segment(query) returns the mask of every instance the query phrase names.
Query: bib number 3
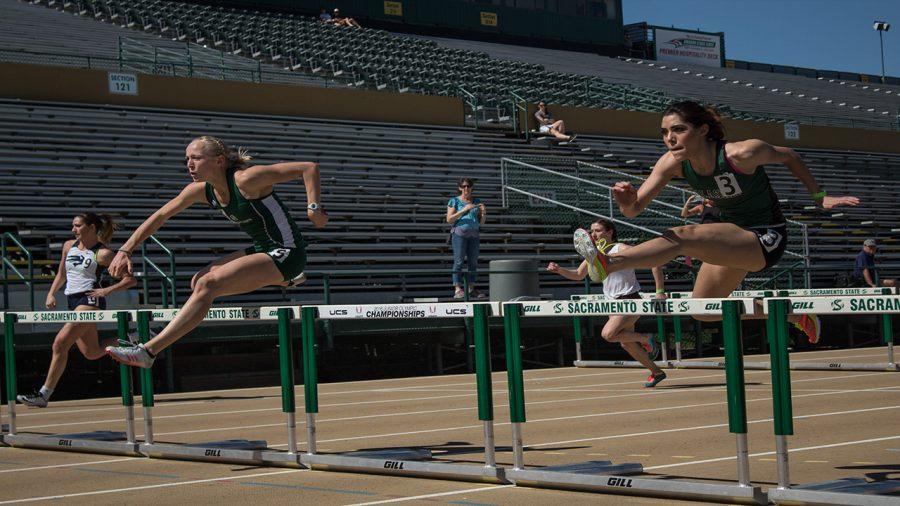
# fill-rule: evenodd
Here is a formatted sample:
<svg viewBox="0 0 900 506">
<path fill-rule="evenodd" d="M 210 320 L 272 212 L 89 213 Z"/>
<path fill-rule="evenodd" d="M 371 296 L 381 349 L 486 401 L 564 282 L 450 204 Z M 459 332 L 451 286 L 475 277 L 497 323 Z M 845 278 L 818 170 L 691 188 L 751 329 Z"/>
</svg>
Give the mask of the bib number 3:
<svg viewBox="0 0 900 506">
<path fill-rule="evenodd" d="M 742 191 L 734 175 L 734 174 L 727 173 L 721 175 L 715 176 L 715 180 L 720 192 L 723 197 L 731 197 L 742 194 Z"/>
</svg>

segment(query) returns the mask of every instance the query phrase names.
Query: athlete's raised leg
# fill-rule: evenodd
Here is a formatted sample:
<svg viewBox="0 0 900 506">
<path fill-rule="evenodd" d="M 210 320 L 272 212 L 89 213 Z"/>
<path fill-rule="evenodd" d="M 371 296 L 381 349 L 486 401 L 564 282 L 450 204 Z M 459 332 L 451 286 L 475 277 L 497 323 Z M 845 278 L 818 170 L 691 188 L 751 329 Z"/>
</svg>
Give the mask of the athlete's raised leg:
<svg viewBox="0 0 900 506">
<path fill-rule="evenodd" d="M 765 260 L 756 234 L 729 223 L 711 223 L 699 225 L 690 225 L 669 229 L 662 236 L 609 256 L 606 268 L 608 273 L 629 269 L 659 267 L 681 255 L 687 255 L 707 263 L 747 271 L 756 271 L 765 267 Z"/>
</svg>

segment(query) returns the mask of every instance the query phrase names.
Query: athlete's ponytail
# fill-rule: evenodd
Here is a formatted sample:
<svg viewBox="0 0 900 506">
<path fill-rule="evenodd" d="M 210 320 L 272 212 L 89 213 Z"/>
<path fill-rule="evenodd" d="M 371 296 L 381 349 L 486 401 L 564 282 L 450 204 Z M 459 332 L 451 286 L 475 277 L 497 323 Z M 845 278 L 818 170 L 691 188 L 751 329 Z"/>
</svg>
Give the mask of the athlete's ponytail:
<svg viewBox="0 0 900 506">
<path fill-rule="evenodd" d="M 674 114 L 679 116 L 685 121 L 691 124 L 695 127 L 699 127 L 705 124 L 709 129 L 707 136 L 707 140 L 712 141 L 719 141 L 725 139 L 725 129 L 719 112 L 713 106 L 705 106 L 693 101 L 684 101 L 671 104 L 663 113 L 663 117 Z"/>
<path fill-rule="evenodd" d="M 233 148 L 228 146 L 225 142 L 216 137 L 210 136 L 201 136 L 194 139 L 194 142 L 198 141 L 203 142 L 206 153 L 215 156 L 221 155 L 225 157 L 228 169 L 237 168 L 241 168 L 247 165 L 252 158 L 246 148 L 240 147 Z"/>
<path fill-rule="evenodd" d="M 121 228 L 112 215 L 105 213 L 100 213 L 86 212 L 78 215 L 83 221 L 85 225 L 94 225 L 100 244 L 109 244 L 112 238 L 114 231 Z"/>
</svg>

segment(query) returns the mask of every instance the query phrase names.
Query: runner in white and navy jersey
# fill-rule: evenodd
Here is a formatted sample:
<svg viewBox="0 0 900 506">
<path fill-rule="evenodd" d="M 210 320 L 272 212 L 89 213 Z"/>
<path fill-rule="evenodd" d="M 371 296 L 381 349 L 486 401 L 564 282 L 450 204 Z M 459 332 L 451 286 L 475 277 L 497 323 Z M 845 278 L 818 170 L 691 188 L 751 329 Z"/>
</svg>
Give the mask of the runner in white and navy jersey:
<svg viewBox="0 0 900 506">
<path fill-rule="evenodd" d="M 143 345 L 108 347 L 106 352 L 114 359 L 125 364 L 146 368 L 151 367 L 156 355 L 194 328 L 202 321 L 215 299 L 222 296 L 248 293 L 266 286 L 292 286 L 305 281 L 306 244 L 287 207 L 274 192 L 275 185 L 302 179 L 307 195 L 306 215 L 316 228 L 323 228 L 329 220 L 320 203 L 320 185 L 318 165 L 311 162 L 293 162 L 248 166 L 250 158 L 243 150 L 230 148 L 219 138 L 204 136 L 193 140 L 185 149 L 185 163 L 192 180 L 180 193 L 145 220 L 118 251 L 109 269 L 113 275 L 131 271 L 130 253 L 171 218 L 193 204 L 202 204 L 219 210 L 249 236 L 252 245 L 219 259 L 197 273 L 191 281 L 192 294 L 173 320 L 155 337 Z"/>
<path fill-rule="evenodd" d="M 110 215 L 87 212 L 73 217 L 72 232 L 75 238 L 64 243 L 62 250 L 62 257 L 57 272 L 46 299 L 46 307 L 51 310 L 57 307 L 55 294 L 64 282 L 68 311 L 86 311 L 106 309 L 106 297 L 113 292 L 126 289 L 137 284 L 129 272 L 113 285 L 105 287 L 101 286 L 101 274 L 115 254 L 104 245 L 110 241 L 116 224 Z M 69 351 L 74 343 L 88 360 L 95 360 L 104 356 L 104 347 L 116 343 L 116 338 L 99 341 L 96 323 L 66 323 L 56 335 L 52 348 L 52 357 L 48 373 L 42 387 L 29 394 L 18 395 L 17 400 L 30 406 L 45 407 L 66 367 Z"/>
</svg>

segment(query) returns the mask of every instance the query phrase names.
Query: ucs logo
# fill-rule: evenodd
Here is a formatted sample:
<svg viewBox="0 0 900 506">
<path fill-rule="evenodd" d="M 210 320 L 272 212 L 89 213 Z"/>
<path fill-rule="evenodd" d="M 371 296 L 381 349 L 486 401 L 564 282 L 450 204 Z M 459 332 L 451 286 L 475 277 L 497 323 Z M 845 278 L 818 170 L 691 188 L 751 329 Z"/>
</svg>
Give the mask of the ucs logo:
<svg viewBox="0 0 900 506">
<path fill-rule="evenodd" d="M 327 313 L 331 316 L 346 316 L 349 312 L 345 309 L 330 309 Z"/>
<path fill-rule="evenodd" d="M 832 310 L 843 310 L 844 308 L 844 304 L 842 300 L 836 299 L 831 302 L 831 306 Z"/>
</svg>

